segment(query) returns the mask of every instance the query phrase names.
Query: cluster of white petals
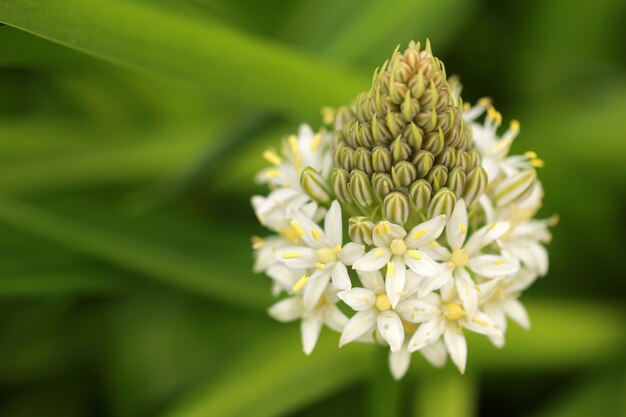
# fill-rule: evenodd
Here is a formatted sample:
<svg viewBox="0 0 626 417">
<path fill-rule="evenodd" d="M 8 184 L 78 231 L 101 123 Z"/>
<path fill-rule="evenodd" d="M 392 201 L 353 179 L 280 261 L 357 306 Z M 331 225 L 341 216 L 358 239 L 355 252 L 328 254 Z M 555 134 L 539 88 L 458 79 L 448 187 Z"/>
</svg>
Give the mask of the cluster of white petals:
<svg viewBox="0 0 626 417">
<path fill-rule="evenodd" d="M 281 299 L 268 309 L 270 316 L 281 322 L 300 321 L 303 350 L 308 356 L 314 349 L 321 329 L 325 326 L 339 333 L 339 347 L 354 342 L 374 343 L 389 347 L 389 364 L 392 375 L 398 380 L 408 371 L 412 352 L 419 352 L 436 367 L 444 366 L 448 355 L 461 372 L 465 371 L 467 352 L 465 332 L 484 334 L 496 347 L 504 346 L 508 317 L 524 328 L 530 327 L 529 316 L 518 298 L 539 277 L 547 274 L 548 256 L 544 245 L 551 239 L 548 228 L 553 220 L 534 220 L 542 202 L 543 191 L 534 169 L 543 163 L 531 152 L 518 156 L 509 156 L 510 145 L 520 130 L 516 121 L 500 137 L 497 132 L 502 118 L 484 99 L 473 107 L 465 107 L 464 120 L 471 125 L 476 148 L 480 151 L 489 181 L 485 192 L 470 209 L 461 198 L 457 200 L 450 216 L 438 215 L 409 228 L 383 220 L 372 223 L 365 243 L 352 242 L 346 232 L 349 218 L 336 199 L 326 204 L 314 202 L 301 187 L 302 170 L 311 167 L 327 180 L 332 166 L 332 140 L 327 132 L 314 133 L 307 125 L 301 126 L 298 136 L 287 138 L 280 151 L 266 151 L 264 156 L 272 165 L 258 174 L 258 181 L 268 185 L 271 191 L 267 196 L 253 196 L 252 204 L 260 222 L 275 234 L 262 238 L 254 237 L 255 271 L 265 273 L 273 281 L 273 294 Z"/>
</svg>

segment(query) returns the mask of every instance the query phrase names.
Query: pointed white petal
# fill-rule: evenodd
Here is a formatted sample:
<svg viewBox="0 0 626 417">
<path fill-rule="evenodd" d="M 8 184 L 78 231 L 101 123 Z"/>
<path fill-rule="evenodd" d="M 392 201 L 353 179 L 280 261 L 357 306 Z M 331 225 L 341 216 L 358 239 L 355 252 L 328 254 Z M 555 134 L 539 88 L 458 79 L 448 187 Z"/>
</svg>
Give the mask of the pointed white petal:
<svg viewBox="0 0 626 417">
<path fill-rule="evenodd" d="M 355 340 L 376 326 L 376 312 L 371 309 L 358 312 L 348 321 L 340 337 L 339 348 Z"/>
<path fill-rule="evenodd" d="M 364 245 L 352 242 L 351 242 L 342 247 L 341 251 L 338 255 L 339 258 L 344 264 L 349 266 L 352 265 L 360 258 L 364 255 Z"/>
<path fill-rule="evenodd" d="M 278 321 L 283 322 L 287 322 L 295 320 L 299 318 L 304 314 L 304 310 L 303 306 L 302 301 L 299 297 L 289 297 L 278 302 L 271 306 L 268 310 L 268 314 L 273 318 Z"/>
<path fill-rule="evenodd" d="M 502 255 L 479 255 L 471 258 L 468 262 L 467 266 L 477 274 L 487 278 L 494 278 L 508 276 L 516 273 L 519 269 L 519 264 L 503 257 Z"/>
<path fill-rule="evenodd" d="M 395 311 L 390 311 L 392 310 L 379 313 L 377 318 L 378 330 L 381 336 L 389 345 L 392 352 L 398 352 L 401 348 L 404 341 L 404 330 L 402 322 Z"/>
<path fill-rule="evenodd" d="M 323 310 L 323 318 L 324 322 L 328 327 L 340 334 L 348 321 L 348 319 L 339 308 L 335 305 L 327 305 Z"/>
<path fill-rule="evenodd" d="M 408 268 L 406 273 L 405 294 L 402 298 L 407 298 L 415 295 L 419 289 L 423 281 L 425 279 Z"/>
<path fill-rule="evenodd" d="M 510 299 L 503 302 L 503 308 L 506 313 L 511 319 L 517 323 L 523 328 L 527 330 L 530 329 L 530 320 L 527 311 L 523 305 L 519 300 L 515 299 Z"/>
<path fill-rule="evenodd" d="M 465 371 L 467 354 L 467 347 L 466 340 L 461 329 L 457 327 L 454 323 L 449 323 L 446 328 L 443 334 L 444 342 L 452 361 L 457 367 L 462 375 Z"/>
<path fill-rule="evenodd" d="M 451 279 L 451 275 L 447 273 L 441 273 L 435 277 L 427 278 L 423 279 L 419 288 L 417 292 L 417 297 L 420 298 L 424 297 L 428 294 L 441 288 Z"/>
<path fill-rule="evenodd" d="M 470 319 L 474 317 L 478 309 L 478 292 L 475 285 L 468 272 L 463 268 L 456 268 L 454 275 L 455 283 L 458 295 L 462 302 L 465 312 Z"/>
<path fill-rule="evenodd" d="M 323 322 L 321 314 L 317 313 L 312 313 L 303 318 L 301 322 L 301 334 L 304 354 L 308 355 L 312 352 L 317 342 L 321 329 Z"/>
<path fill-rule="evenodd" d="M 363 288 L 355 287 L 345 291 L 341 291 L 337 294 L 341 300 L 345 302 L 349 307 L 356 311 L 361 311 L 368 310 L 374 307 L 375 304 L 376 294 L 370 290 Z"/>
<path fill-rule="evenodd" d="M 436 306 L 421 300 L 413 299 L 407 299 L 400 302 L 396 308 L 396 311 L 403 320 L 414 323 L 419 323 L 432 320 L 439 316 L 440 312 L 440 308 Z"/>
<path fill-rule="evenodd" d="M 464 246 L 464 249 L 471 255 L 478 252 L 484 247 L 490 244 L 503 235 L 510 229 L 510 222 L 499 222 L 494 224 L 483 227 L 472 234 Z"/>
<path fill-rule="evenodd" d="M 366 254 L 355 262 L 352 267 L 358 271 L 364 271 L 366 272 L 379 270 L 385 266 L 391 257 L 392 254 L 390 249 L 385 247 L 379 247 L 371 250 Z"/>
<path fill-rule="evenodd" d="M 278 249 L 275 256 L 277 260 L 292 268 L 299 268 L 304 269 L 313 267 L 317 261 L 317 257 L 313 248 L 293 246 Z"/>
<path fill-rule="evenodd" d="M 437 317 L 438 318 L 420 324 L 417 330 L 410 340 L 408 346 L 409 352 L 414 352 L 434 343 L 440 338 L 444 331 L 446 323 L 444 319 Z"/>
<path fill-rule="evenodd" d="M 492 317 L 483 312 L 478 312 L 472 320 L 467 319 L 462 322 L 462 326 L 476 333 L 486 335 L 492 337 L 502 337 L 502 331 L 496 322 Z"/>
<path fill-rule="evenodd" d="M 440 275 L 442 272 L 440 265 L 432 259 L 429 255 L 424 252 L 416 250 L 410 250 L 403 256 L 407 266 L 416 273 L 424 277 L 434 277 Z"/>
<path fill-rule="evenodd" d="M 406 236 L 406 232 L 404 228 L 396 224 L 391 223 L 386 221 L 382 221 L 377 224 L 374 228 L 372 235 L 373 241 L 375 246 L 381 247 L 385 247 L 389 246 L 391 242 L 395 239 L 402 239 Z"/>
<path fill-rule="evenodd" d="M 456 204 L 446 227 L 446 238 L 452 250 L 458 249 L 462 247 L 467 235 L 468 227 L 468 218 L 466 206 L 464 200 L 460 199 Z"/>
<path fill-rule="evenodd" d="M 484 282 L 478 285 L 477 284 L 479 295 L 479 300 L 484 301 L 490 300 L 493 296 L 498 288 L 502 285 L 503 279 L 497 278 L 496 279 L 492 279 Z"/>
<path fill-rule="evenodd" d="M 440 368 L 444 366 L 446 362 L 447 356 L 447 352 L 444 344 L 442 340 L 438 340 L 438 341 L 430 345 L 423 347 L 419 352 L 434 366 Z"/>
<path fill-rule="evenodd" d="M 389 365 L 390 370 L 392 375 L 395 380 L 399 380 L 405 375 L 409 368 L 411 359 L 411 354 L 405 346 L 397 352 L 390 352 L 388 357 Z"/>
<path fill-rule="evenodd" d="M 361 271 L 357 271 L 359 278 L 364 287 L 372 291 L 376 294 L 381 294 L 384 290 L 385 286 L 382 274 L 380 270 L 365 272 Z"/>
<path fill-rule="evenodd" d="M 299 278 L 303 276 L 306 270 L 300 269 L 293 269 L 288 267 L 284 265 L 276 265 L 271 267 L 267 270 L 266 274 L 275 281 L 285 290 L 290 291 Z"/>
<path fill-rule="evenodd" d="M 441 262 L 442 261 L 449 261 L 451 256 L 451 252 L 445 247 L 441 245 L 435 241 L 433 241 L 428 244 L 420 248 L 422 251 L 430 256 L 433 260 Z"/>
<path fill-rule="evenodd" d="M 402 258 L 398 256 L 394 256 L 390 261 L 392 270 L 390 272 L 390 267 L 388 264 L 387 273 L 385 279 L 385 283 L 386 293 L 393 308 L 395 308 L 403 294 L 406 280 L 406 267 Z"/>
<path fill-rule="evenodd" d="M 331 271 L 332 278 L 332 282 L 335 288 L 339 290 L 343 290 L 350 289 L 352 285 L 348 273 L 346 266 L 340 262 L 335 262 L 335 264 L 332 268 L 332 273 Z"/>
<path fill-rule="evenodd" d="M 342 221 L 341 208 L 337 200 L 334 200 L 325 217 L 324 228 L 325 226 L 325 233 L 327 237 L 333 246 L 338 246 L 342 245 Z"/>
<path fill-rule="evenodd" d="M 439 238 L 446 224 L 446 220 L 445 215 L 441 215 L 416 226 L 407 234 L 405 241 L 408 248 L 420 248 Z"/>
<path fill-rule="evenodd" d="M 331 274 L 329 270 L 325 270 L 321 271 L 319 270 L 311 275 L 303 290 L 303 303 L 306 311 L 311 311 L 315 306 L 321 297 L 329 282 Z"/>
</svg>

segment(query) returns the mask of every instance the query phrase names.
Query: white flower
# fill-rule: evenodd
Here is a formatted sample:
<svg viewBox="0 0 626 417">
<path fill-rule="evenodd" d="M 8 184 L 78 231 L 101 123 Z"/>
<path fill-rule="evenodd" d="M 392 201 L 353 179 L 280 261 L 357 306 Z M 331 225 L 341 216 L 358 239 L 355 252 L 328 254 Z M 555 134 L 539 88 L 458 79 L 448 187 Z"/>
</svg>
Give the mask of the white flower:
<svg viewBox="0 0 626 417">
<path fill-rule="evenodd" d="M 460 199 L 456 204 L 446 228 L 446 238 L 449 249 L 434 242 L 426 250 L 436 261 L 446 261 L 448 268 L 447 273 L 451 275 L 453 279 L 449 284 L 443 287 L 442 292 L 448 293 L 455 288 L 461 300 L 466 313 L 471 317 L 476 313 L 478 305 L 478 292 L 469 271 L 487 278 L 497 278 L 515 273 L 519 266 L 516 262 L 507 259 L 500 254 L 482 254 L 481 250 L 492 243 L 509 230 L 509 222 L 500 222 L 486 226 L 476 231 L 468 238 L 468 216 L 464 200 Z"/>
<path fill-rule="evenodd" d="M 399 352 L 404 342 L 404 333 L 403 320 L 414 323 L 418 318 L 412 312 L 413 298 L 405 298 L 414 293 L 419 282 L 416 276 L 412 273 L 407 276 L 407 290 L 394 309 L 385 290 L 385 284 L 380 271 L 371 271 L 369 272 L 358 272 L 359 278 L 365 288 L 357 287 L 339 292 L 337 296 L 357 313 L 349 320 L 342 332 L 339 345 L 340 347 L 353 341 L 373 330 L 377 330 L 378 334 L 389 346 L 392 352 Z"/>
<path fill-rule="evenodd" d="M 292 135 L 283 143 L 282 156 L 271 150 L 264 151 L 263 157 L 274 166 L 263 170 L 257 176 L 257 182 L 270 184 L 275 187 L 288 188 L 301 191 L 300 184 L 300 174 L 305 167 L 312 167 L 326 177 L 330 171 L 332 160 L 329 149 L 330 141 L 330 135 L 324 132 L 314 133 L 310 126 L 306 124 L 302 124 L 299 129 L 298 136 Z"/>
<path fill-rule="evenodd" d="M 374 248 L 354 263 L 353 269 L 363 272 L 377 271 L 387 265 L 386 291 L 392 307 L 396 306 L 399 301 L 404 290 L 407 267 L 422 277 L 433 278 L 439 277 L 442 273 L 439 265 L 420 249 L 439 237 L 445 225 L 445 216 L 442 215 L 418 225 L 407 233 L 403 227 L 386 221 L 378 223 L 374 229 L 373 236 Z"/>
<path fill-rule="evenodd" d="M 317 342 L 321 329 L 324 324 L 336 332 L 341 332 L 348 320 L 346 316 L 342 313 L 336 305 L 338 299 L 333 291 L 326 291 L 311 309 L 306 309 L 303 302 L 301 294 L 296 294 L 288 298 L 283 299 L 269 308 L 268 312 L 271 317 L 281 322 L 288 322 L 301 319 L 301 334 L 303 349 L 304 353 L 308 355 L 312 352 Z"/>
<path fill-rule="evenodd" d="M 426 297 L 416 300 L 415 306 L 421 311 L 420 318 L 421 324 L 408 342 L 408 351 L 414 352 L 437 343 L 442 338 L 446 349 L 454 363 L 463 374 L 465 370 L 467 354 L 466 340 L 463 333 L 463 328 L 474 332 L 494 337 L 501 337 L 501 330 L 492 318 L 479 310 L 472 319 L 468 316 L 456 298 L 442 298 L 438 293 L 432 293 Z"/>
<path fill-rule="evenodd" d="M 334 287 L 338 289 L 350 289 L 351 284 L 346 265 L 352 265 L 354 261 L 362 256 L 364 249 L 362 245 L 352 242 L 342 246 L 343 234 L 341 208 L 338 202 L 334 200 L 324 219 L 324 230 L 307 217 L 295 213 L 290 225 L 296 230 L 302 241 L 303 246 L 291 246 L 279 249 L 274 257 L 289 267 L 315 271 L 309 276 L 304 276 L 296 285 L 300 288 L 304 287 L 303 301 L 306 308 L 308 309 L 315 305 L 327 286 L 331 278 Z"/>
<path fill-rule="evenodd" d="M 408 342 L 407 339 L 400 350 L 396 352 L 389 351 L 388 362 L 391 373 L 395 380 L 399 380 L 405 375 L 409 368 L 412 354 L 408 348 Z M 447 357 L 447 353 L 445 345 L 440 339 L 438 341 L 419 350 L 419 353 L 432 365 L 439 368 L 444 367 Z"/>
</svg>

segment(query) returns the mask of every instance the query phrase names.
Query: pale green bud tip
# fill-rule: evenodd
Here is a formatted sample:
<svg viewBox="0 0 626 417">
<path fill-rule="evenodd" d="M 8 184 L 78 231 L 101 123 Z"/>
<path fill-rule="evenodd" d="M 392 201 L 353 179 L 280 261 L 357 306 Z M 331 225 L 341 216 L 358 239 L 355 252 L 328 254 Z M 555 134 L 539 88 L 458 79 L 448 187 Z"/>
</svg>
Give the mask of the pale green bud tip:
<svg viewBox="0 0 626 417">
<path fill-rule="evenodd" d="M 454 193 L 449 189 L 444 187 L 439 190 L 432 199 L 429 206 L 428 211 L 428 217 L 433 218 L 443 214 L 449 219 L 456 202 L 456 197 Z"/>
<path fill-rule="evenodd" d="M 374 223 L 369 220 L 369 218 L 361 216 L 354 216 L 349 219 L 349 228 L 348 226 L 349 235 L 352 241 L 366 245 L 370 245 L 373 244 L 372 236 L 372 232 L 374 227 Z"/>
<path fill-rule="evenodd" d="M 410 186 L 409 193 L 410 201 L 412 209 L 421 212 L 427 209 L 429 205 L 431 199 L 432 193 L 432 189 L 431 185 L 427 181 L 422 179 L 417 181 Z"/>
<path fill-rule="evenodd" d="M 537 175 L 535 169 L 529 169 L 507 178 L 496 186 L 494 194 L 494 202 L 497 207 L 503 207 L 522 200 L 531 192 L 537 181 Z"/>
<path fill-rule="evenodd" d="M 331 199 L 331 192 L 326 180 L 322 177 L 320 173 L 311 167 L 306 167 L 303 171 L 300 178 L 302 188 L 307 195 L 319 203 L 326 204 L 330 203 Z"/>
<path fill-rule="evenodd" d="M 409 202 L 407 197 L 403 194 L 399 192 L 392 192 L 386 196 L 383 205 L 384 216 L 390 222 L 402 225 L 407 221 L 409 214 Z"/>
<path fill-rule="evenodd" d="M 349 189 L 352 199 L 360 208 L 365 209 L 371 208 L 374 203 L 374 196 L 368 177 L 363 171 L 357 170 L 353 170 L 350 175 Z"/>
<path fill-rule="evenodd" d="M 334 168 L 331 174 L 331 182 L 333 191 L 340 203 L 348 205 L 352 203 L 352 199 L 350 194 L 348 185 L 349 183 L 349 173 L 345 170 L 341 168 Z"/>
</svg>

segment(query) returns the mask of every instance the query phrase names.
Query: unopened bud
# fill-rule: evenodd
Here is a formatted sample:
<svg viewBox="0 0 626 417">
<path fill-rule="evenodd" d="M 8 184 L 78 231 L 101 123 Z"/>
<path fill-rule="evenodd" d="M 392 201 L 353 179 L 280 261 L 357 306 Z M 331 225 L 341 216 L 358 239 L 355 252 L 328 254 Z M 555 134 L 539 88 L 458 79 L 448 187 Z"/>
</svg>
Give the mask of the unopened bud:
<svg viewBox="0 0 626 417">
<path fill-rule="evenodd" d="M 349 219 L 349 224 L 348 229 L 349 235 L 352 241 L 360 244 L 369 245 L 373 244 L 372 236 L 372 232 L 375 225 L 367 217 L 359 216 L 354 216 Z"/>
<path fill-rule="evenodd" d="M 368 208 L 374 204 L 374 196 L 367 175 L 363 171 L 357 170 L 353 170 L 350 175 L 350 180 L 349 187 L 352 198 L 355 203 L 362 208 Z"/>
<path fill-rule="evenodd" d="M 443 134 L 441 130 L 437 131 L 431 132 L 426 135 L 424 139 L 424 143 L 423 147 L 435 155 L 437 155 L 442 152 L 445 144 Z"/>
<path fill-rule="evenodd" d="M 302 188 L 307 195 L 319 203 L 325 204 L 331 202 L 331 192 L 327 183 L 320 173 L 310 167 L 306 167 L 303 171 L 300 178 Z"/>
<path fill-rule="evenodd" d="M 375 173 L 372 177 L 372 185 L 374 190 L 381 200 L 385 198 L 394 188 L 394 186 L 391 175 L 384 173 Z"/>
<path fill-rule="evenodd" d="M 435 163 L 439 165 L 443 165 L 449 169 L 451 169 L 455 166 L 457 157 L 456 152 L 454 148 L 446 147 L 436 158 Z"/>
<path fill-rule="evenodd" d="M 432 167 L 434 162 L 434 156 L 431 152 L 423 150 L 419 150 L 413 155 L 412 162 L 416 169 L 418 178 L 422 178 L 425 177 Z"/>
<path fill-rule="evenodd" d="M 407 160 L 411 154 L 411 147 L 398 136 L 392 143 L 390 147 L 394 163 L 401 161 Z"/>
<path fill-rule="evenodd" d="M 429 172 L 426 177 L 426 180 L 431 183 L 434 191 L 436 192 L 440 189 L 445 186 L 448 178 L 448 170 L 445 166 L 441 165 L 435 165 Z"/>
<path fill-rule="evenodd" d="M 467 179 L 465 189 L 463 196 L 467 206 L 470 207 L 477 201 L 483 193 L 487 186 L 488 182 L 488 177 L 486 172 L 483 168 L 479 166 L 471 170 L 467 175 Z"/>
<path fill-rule="evenodd" d="M 473 148 L 468 152 L 469 158 L 467 170 L 471 170 L 477 167 L 481 166 L 481 156 L 479 151 L 475 148 Z"/>
<path fill-rule="evenodd" d="M 401 161 L 392 168 L 391 173 L 392 178 L 394 183 L 396 187 L 407 187 L 416 179 L 417 175 L 416 168 L 412 164 L 407 161 Z"/>
<path fill-rule="evenodd" d="M 354 152 L 353 159 L 354 167 L 363 171 L 370 176 L 373 173 L 371 152 L 367 148 L 360 147 Z"/>
<path fill-rule="evenodd" d="M 409 213 L 409 204 L 408 199 L 402 192 L 393 192 L 386 196 L 383 204 L 384 214 L 385 218 L 390 222 L 402 225 L 407 221 Z"/>
<path fill-rule="evenodd" d="M 529 170 L 521 172 L 511 177 L 505 179 L 499 184 L 497 186 L 494 193 L 494 202 L 497 207 L 503 207 L 522 199 L 524 197 L 532 190 L 537 181 L 537 175 L 535 169 L 529 169 Z"/>
<path fill-rule="evenodd" d="M 446 187 L 448 188 L 458 196 L 462 195 L 465 188 L 466 182 L 466 175 L 464 171 L 460 168 L 453 168 L 449 173 L 447 182 Z"/>
<path fill-rule="evenodd" d="M 405 129 L 404 137 L 406 141 L 412 148 L 416 150 L 421 148 L 423 139 L 422 134 L 420 130 L 415 123 L 411 122 Z"/>
<path fill-rule="evenodd" d="M 417 211 L 422 211 L 427 209 L 431 199 L 432 192 L 432 188 L 430 184 L 425 179 L 421 179 L 411 184 L 409 190 L 410 204 L 413 209 Z"/>
<path fill-rule="evenodd" d="M 373 149 L 372 154 L 372 164 L 374 172 L 383 172 L 387 173 L 390 172 L 392 163 L 392 156 L 390 151 L 383 147 L 379 146 Z"/>
<path fill-rule="evenodd" d="M 434 196 L 431 201 L 428 210 L 428 217 L 431 218 L 444 214 L 449 219 L 456 202 L 456 198 L 454 193 L 447 188 L 443 187 Z"/>
<path fill-rule="evenodd" d="M 340 203 L 345 204 L 351 204 L 352 200 L 348 189 L 349 175 L 347 171 L 343 169 L 339 168 L 334 168 L 331 174 L 331 182 L 333 191 Z"/>
</svg>

